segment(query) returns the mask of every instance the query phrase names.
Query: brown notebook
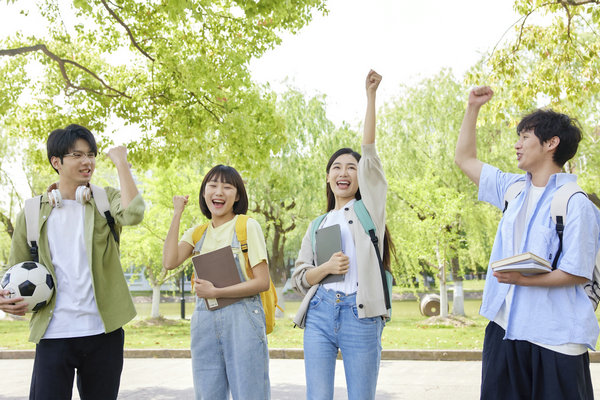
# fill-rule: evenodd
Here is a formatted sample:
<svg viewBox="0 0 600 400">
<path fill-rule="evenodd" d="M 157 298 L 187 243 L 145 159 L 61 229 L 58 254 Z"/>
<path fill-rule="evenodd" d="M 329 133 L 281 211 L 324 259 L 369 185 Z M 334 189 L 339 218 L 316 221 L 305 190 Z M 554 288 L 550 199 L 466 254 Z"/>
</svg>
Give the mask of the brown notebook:
<svg viewBox="0 0 600 400">
<path fill-rule="evenodd" d="M 220 288 L 230 286 L 241 282 L 241 278 L 237 268 L 231 246 L 226 247 L 210 252 L 192 257 L 192 261 L 198 278 L 212 282 L 215 287 Z M 241 298 L 220 298 L 216 299 L 205 299 L 208 310 L 215 310 L 226 306 L 241 300 Z"/>
</svg>

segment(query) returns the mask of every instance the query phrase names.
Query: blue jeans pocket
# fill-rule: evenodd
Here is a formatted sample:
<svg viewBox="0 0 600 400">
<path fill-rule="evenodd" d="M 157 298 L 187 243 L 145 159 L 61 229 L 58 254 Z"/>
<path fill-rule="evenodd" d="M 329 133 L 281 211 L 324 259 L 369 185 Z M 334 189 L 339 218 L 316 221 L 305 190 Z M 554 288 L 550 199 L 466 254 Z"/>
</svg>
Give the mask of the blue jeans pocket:
<svg viewBox="0 0 600 400">
<path fill-rule="evenodd" d="M 309 305 L 309 309 L 314 309 L 316 308 L 321 304 L 322 300 L 316 293 L 311 299 Z"/>
<path fill-rule="evenodd" d="M 254 298 L 254 299 L 247 301 L 242 300 L 246 314 L 250 324 L 258 338 L 262 341 L 266 341 L 266 326 L 264 310 L 263 310 L 260 298 Z"/>
<path fill-rule="evenodd" d="M 373 325 L 377 324 L 378 320 L 382 320 L 380 316 L 375 317 L 359 318 L 358 312 L 358 308 L 356 306 L 352 306 L 352 313 L 356 320 L 362 324 L 369 325 Z"/>
</svg>

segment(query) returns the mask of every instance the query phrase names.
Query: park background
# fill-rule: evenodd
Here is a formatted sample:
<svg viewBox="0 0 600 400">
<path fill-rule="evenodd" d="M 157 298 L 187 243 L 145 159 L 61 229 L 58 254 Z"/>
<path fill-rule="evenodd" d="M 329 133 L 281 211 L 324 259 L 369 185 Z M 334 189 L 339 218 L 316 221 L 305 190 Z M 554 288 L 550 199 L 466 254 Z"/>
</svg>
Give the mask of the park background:
<svg viewBox="0 0 600 400">
<path fill-rule="evenodd" d="M 365 102 L 364 79 L 370 67 L 384 75 L 378 94 L 377 144 L 389 184 L 387 221 L 398 252 L 392 266 L 396 282 L 393 318 L 384 332 L 383 348 L 481 349 L 485 321 L 477 315 L 485 270 L 501 212 L 477 201 L 476 187 L 453 164 L 453 152 L 470 86 L 489 83 L 497 94 L 483 110 L 479 122 L 479 158 L 505 170 L 517 172 L 514 151 L 516 122 L 528 111 L 547 106 L 577 117 L 585 133 L 578 154 L 564 169 L 579 176 L 579 184 L 592 195 L 598 191 L 600 84 L 600 2 L 591 0 L 517 1 L 296 1 L 36 1 L 4 1 L 0 6 L 0 264 L 6 268 L 14 222 L 25 198 L 41 193 L 56 177 L 45 159 L 44 141 L 51 130 L 74 122 L 87 126 L 96 134 L 102 151 L 114 144 L 127 144 L 136 179 L 148 206 L 141 225 L 122 230 L 122 263 L 128 274 L 142 273 L 154 291 L 133 294 L 153 303 L 137 302 L 139 317 L 127 327 L 127 348 L 186 348 L 189 344 L 189 321 L 179 321 L 178 293 L 166 291 L 160 304 L 160 287 L 190 272 L 189 264 L 168 274 L 161 268 L 162 246 L 171 218 L 173 194 L 190 194 L 192 200 L 182 220 L 182 229 L 203 221 L 196 198 L 202 177 L 215 163 L 234 165 L 245 179 L 251 202 L 249 214 L 260 221 L 266 236 L 272 278 L 278 287 L 284 286 L 309 221 L 324 211 L 325 162 L 337 147 L 359 147 Z M 298 300 L 285 295 L 286 313 L 269 339 L 271 347 L 301 347 L 301 330 L 292 328 L 291 319 Z M 419 312 L 419 300 L 426 293 L 447 293 L 467 297 L 450 305 L 450 318 L 430 320 Z M 0 320 L 0 348 L 27 348 L 27 321 Z M 109 161 L 99 157 L 93 182 L 117 186 L 116 173 Z"/>
</svg>

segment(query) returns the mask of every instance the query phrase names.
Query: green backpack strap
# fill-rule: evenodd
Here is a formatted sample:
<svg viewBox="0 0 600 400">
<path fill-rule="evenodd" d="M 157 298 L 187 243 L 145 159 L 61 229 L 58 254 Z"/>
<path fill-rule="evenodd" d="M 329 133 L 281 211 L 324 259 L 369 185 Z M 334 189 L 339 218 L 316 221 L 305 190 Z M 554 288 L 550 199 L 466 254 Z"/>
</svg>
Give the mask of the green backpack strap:
<svg viewBox="0 0 600 400">
<path fill-rule="evenodd" d="M 369 214 L 362 200 L 357 200 L 354 204 L 354 210 L 364 230 L 370 237 L 376 253 L 380 269 L 385 301 L 386 309 L 391 309 L 390 293 L 391 291 L 391 282 L 393 279 L 390 273 L 385 270 L 378 243 L 378 238 L 376 234 L 376 229 L 372 219 Z"/>
<path fill-rule="evenodd" d="M 363 228 L 368 235 L 370 230 L 376 231 L 376 228 L 362 200 L 357 200 L 354 204 L 354 210 Z"/>
<path fill-rule="evenodd" d="M 313 255 L 316 251 L 316 232 L 327 214 L 323 214 L 318 217 L 311 222 L 311 242 L 313 253 Z"/>
</svg>

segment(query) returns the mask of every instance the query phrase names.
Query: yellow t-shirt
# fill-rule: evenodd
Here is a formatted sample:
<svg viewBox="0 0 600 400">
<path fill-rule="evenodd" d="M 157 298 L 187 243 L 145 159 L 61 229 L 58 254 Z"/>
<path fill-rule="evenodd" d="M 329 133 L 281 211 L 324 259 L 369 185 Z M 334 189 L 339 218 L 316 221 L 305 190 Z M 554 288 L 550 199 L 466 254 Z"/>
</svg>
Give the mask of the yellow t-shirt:
<svg viewBox="0 0 600 400">
<path fill-rule="evenodd" d="M 202 254 L 216 250 L 231 245 L 235 229 L 235 225 L 237 218 L 237 214 L 232 220 L 214 229 L 211 222 L 207 229 L 200 253 Z M 254 267 L 263 261 L 267 262 L 267 251 L 263 233 L 259 223 L 255 219 L 249 218 L 247 224 L 248 257 L 251 267 Z M 201 224 L 199 224 L 185 231 L 180 241 L 195 246 L 192 237 L 194 230 Z M 247 281 L 248 277 L 246 274 L 245 260 L 240 249 L 233 248 L 233 253 L 238 255 L 242 272 Z"/>
</svg>

